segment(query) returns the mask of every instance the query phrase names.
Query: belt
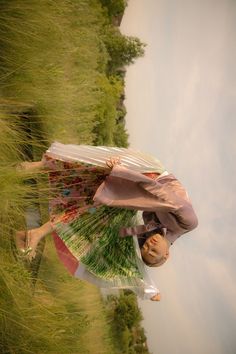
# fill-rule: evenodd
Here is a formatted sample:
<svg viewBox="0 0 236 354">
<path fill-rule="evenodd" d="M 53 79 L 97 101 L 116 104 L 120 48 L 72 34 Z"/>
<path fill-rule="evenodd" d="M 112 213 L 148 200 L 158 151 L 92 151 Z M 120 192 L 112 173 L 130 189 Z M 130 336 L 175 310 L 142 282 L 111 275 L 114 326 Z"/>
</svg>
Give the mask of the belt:
<svg viewBox="0 0 236 354">
<path fill-rule="evenodd" d="M 163 236 L 165 236 L 167 232 L 167 229 L 159 226 L 161 225 L 153 221 L 148 222 L 150 223 L 135 226 L 133 227 L 120 228 L 119 234 L 121 238 L 122 237 L 130 236 L 143 234 L 147 232 L 153 231 L 156 229 L 160 230 L 161 229 Z"/>
</svg>

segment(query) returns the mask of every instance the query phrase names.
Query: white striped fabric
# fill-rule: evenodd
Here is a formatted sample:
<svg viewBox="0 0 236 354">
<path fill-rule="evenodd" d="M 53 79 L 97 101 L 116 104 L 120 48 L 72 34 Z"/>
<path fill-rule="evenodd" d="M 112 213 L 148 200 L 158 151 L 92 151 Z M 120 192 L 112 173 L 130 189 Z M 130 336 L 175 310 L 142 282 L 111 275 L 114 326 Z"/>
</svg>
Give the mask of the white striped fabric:
<svg viewBox="0 0 236 354">
<path fill-rule="evenodd" d="M 106 162 L 109 158 L 116 157 L 120 157 L 122 165 L 133 170 L 143 173 L 152 172 L 163 173 L 165 170 L 161 162 L 153 157 L 132 149 L 114 147 L 96 146 L 83 145 L 63 144 L 58 142 L 54 142 L 49 148 L 46 152 L 47 155 L 59 160 L 71 162 L 74 161 L 82 162 L 103 167 L 106 166 Z"/>
</svg>

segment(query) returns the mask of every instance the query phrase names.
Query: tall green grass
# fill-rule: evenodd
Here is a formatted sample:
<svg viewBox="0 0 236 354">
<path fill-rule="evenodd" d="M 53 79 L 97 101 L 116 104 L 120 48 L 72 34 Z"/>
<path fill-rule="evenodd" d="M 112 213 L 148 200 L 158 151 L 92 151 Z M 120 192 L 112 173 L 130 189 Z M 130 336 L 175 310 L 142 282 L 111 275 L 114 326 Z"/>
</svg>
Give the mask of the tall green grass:
<svg viewBox="0 0 236 354">
<path fill-rule="evenodd" d="M 110 334 L 110 325 L 108 325 L 99 290 L 69 276 L 58 260 L 51 240 L 47 240 L 37 279 L 32 271 L 32 267 L 20 258 L 17 252 L 14 240 L 16 231 L 27 228 L 25 217 L 27 209 L 39 203 L 43 222 L 48 219 L 47 204 L 48 187 L 46 175 L 21 171 L 17 167 L 21 161 L 27 158 L 39 159 L 47 146 L 55 140 L 67 143 L 105 144 L 127 146 L 127 135 L 124 125 L 125 110 L 121 99 L 124 95 L 124 80 L 121 68 L 113 68 L 112 75 L 109 71 L 112 60 L 104 40 L 112 33 L 119 34 L 118 29 L 111 31 L 111 23 L 115 14 L 120 16 L 125 6 L 126 1 L 115 1 L 110 2 L 95 0 L 0 0 L 0 205 L 0 354 L 22 354 L 26 353 L 39 354 L 49 353 L 54 354 L 112 354 L 116 352 Z M 114 39 L 109 38 L 112 45 Z M 101 3 L 108 9 L 102 8 Z"/>
<path fill-rule="evenodd" d="M 12 353 L 16 354 L 25 353 L 39 354 L 48 353 L 58 354 L 63 353 L 105 353 L 110 354 L 114 352 L 108 333 L 108 327 L 104 312 L 100 294 L 98 290 L 70 277 L 58 260 L 52 242 L 48 242 L 35 288 L 32 287 L 34 280 L 29 267 L 17 254 L 14 239 L 15 231 L 26 228 L 25 221 L 25 210 L 35 202 L 34 196 L 40 197 L 42 192 L 38 193 L 31 184 L 25 183 L 25 177 L 36 177 L 31 174 L 26 174 L 16 168 L 22 157 L 22 147 L 28 141 L 23 130 L 19 131 L 20 117 L 10 114 L 2 108 L 0 123 L 0 140 L 5 143 L 0 145 L 0 184 L 1 192 L 0 215 L 1 232 L 0 239 L 0 287 L 1 291 L 0 300 L 0 352 L 5 354 Z M 47 195 L 47 186 L 43 190 Z M 98 340 L 95 333 L 100 333 Z M 45 203 L 45 195 L 41 201 Z"/>
<path fill-rule="evenodd" d="M 43 124 L 46 136 L 49 141 L 59 139 L 64 142 L 85 143 L 93 143 L 94 138 L 92 131 L 96 124 L 97 106 L 103 93 L 99 85 L 98 81 L 105 71 L 108 56 L 100 35 L 103 25 L 106 20 L 98 1 L 93 0 L 87 1 L 66 0 L 58 2 L 54 0 L 28 0 L 22 1 L 17 0 L 13 1 L 2 1 L 0 5 L 0 46 L 1 50 L 0 65 L 0 76 L 1 80 L 0 89 L 4 98 L 20 102 L 25 102 L 31 105 L 37 113 L 39 119 Z"/>
<path fill-rule="evenodd" d="M 92 0 L 66 0 L 62 1 L 42 0 L 15 0 L 7 1 L 1 0 L 0 5 L 0 117 L 0 189 L 1 193 L 0 212 L 1 233 L 0 238 L 0 352 L 6 354 L 36 353 L 70 354 L 97 353 L 112 354 L 114 350 L 108 334 L 108 327 L 102 306 L 100 294 L 97 289 L 69 277 L 58 261 L 50 241 L 47 243 L 34 293 L 32 288 L 33 276 L 28 270 L 28 266 L 17 256 L 14 240 L 15 231 L 26 228 L 25 211 L 39 198 L 41 205 L 46 205 L 47 197 L 47 187 L 42 180 L 42 187 L 40 192 L 33 184 L 25 181 L 36 176 L 17 170 L 17 165 L 24 159 L 28 146 L 32 146 L 34 158 L 38 158 L 49 143 L 55 139 L 67 143 L 95 143 L 98 107 L 101 101 L 107 102 L 103 95 L 108 94 L 103 84 L 108 56 L 100 35 L 103 25 L 107 20 L 98 1 Z M 47 209 L 43 207 L 43 211 L 47 219 Z"/>
</svg>

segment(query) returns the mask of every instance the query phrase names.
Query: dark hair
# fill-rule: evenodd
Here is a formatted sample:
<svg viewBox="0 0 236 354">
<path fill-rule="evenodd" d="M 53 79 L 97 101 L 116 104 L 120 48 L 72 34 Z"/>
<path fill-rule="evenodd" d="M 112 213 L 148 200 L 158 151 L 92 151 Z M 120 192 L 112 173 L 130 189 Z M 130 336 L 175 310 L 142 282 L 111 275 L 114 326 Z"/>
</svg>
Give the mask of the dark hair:
<svg viewBox="0 0 236 354">
<path fill-rule="evenodd" d="M 138 240 L 140 249 L 141 249 L 148 238 L 154 235 L 158 234 L 163 236 L 163 229 L 160 227 L 159 227 L 154 230 L 150 231 L 149 231 L 144 234 L 138 236 Z M 142 257 L 143 262 L 148 266 L 151 267 L 157 267 L 163 264 L 166 260 L 167 259 L 163 256 L 161 254 L 157 262 L 155 263 L 149 264 L 151 263 L 146 262 L 144 258 Z"/>
<path fill-rule="evenodd" d="M 150 237 L 151 236 L 156 235 L 154 234 L 159 234 L 163 236 L 163 228 L 161 227 L 157 227 L 155 230 L 149 231 L 145 233 L 146 237 L 146 239 Z"/>
<path fill-rule="evenodd" d="M 143 245 L 148 238 L 156 234 L 158 234 L 163 235 L 163 231 L 161 227 L 157 227 L 155 230 L 149 231 L 143 234 L 138 235 L 139 248 L 140 247 L 141 249 Z"/>
</svg>

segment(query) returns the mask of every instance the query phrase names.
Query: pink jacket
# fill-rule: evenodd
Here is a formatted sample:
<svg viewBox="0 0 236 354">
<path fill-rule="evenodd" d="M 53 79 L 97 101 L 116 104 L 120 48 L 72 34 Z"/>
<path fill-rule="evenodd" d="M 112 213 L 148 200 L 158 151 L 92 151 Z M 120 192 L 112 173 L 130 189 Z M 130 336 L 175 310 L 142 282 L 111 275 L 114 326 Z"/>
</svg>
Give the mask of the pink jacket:
<svg viewBox="0 0 236 354">
<path fill-rule="evenodd" d="M 198 224 L 197 218 L 187 194 L 180 182 L 171 174 L 159 177 L 156 181 L 138 172 L 133 171 L 117 164 L 112 170 L 110 174 L 97 190 L 93 201 L 113 207 L 121 207 L 155 213 L 162 226 L 167 229 L 166 238 L 172 243 L 181 235 L 196 228 Z"/>
</svg>

